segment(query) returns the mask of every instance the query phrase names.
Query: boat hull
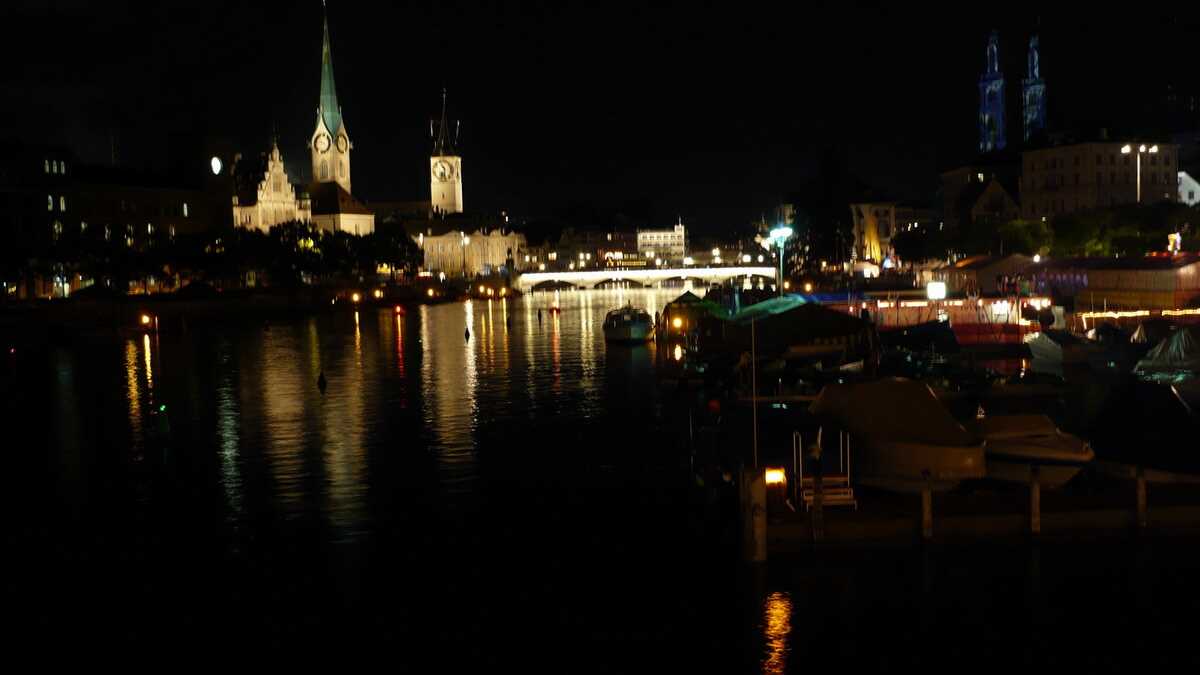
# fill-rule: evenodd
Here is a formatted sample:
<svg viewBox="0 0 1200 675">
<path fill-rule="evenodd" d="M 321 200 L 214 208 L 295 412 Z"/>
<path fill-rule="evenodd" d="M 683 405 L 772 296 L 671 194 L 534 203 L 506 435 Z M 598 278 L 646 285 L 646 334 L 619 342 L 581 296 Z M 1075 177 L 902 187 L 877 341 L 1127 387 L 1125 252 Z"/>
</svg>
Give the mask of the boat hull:
<svg viewBox="0 0 1200 675">
<path fill-rule="evenodd" d="M 964 480 L 979 479 L 987 476 L 984 445 L 950 446 L 908 442 L 884 442 L 870 445 L 860 444 L 855 449 L 856 468 L 863 483 L 898 492 L 920 492 L 928 485 L 934 492 L 952 489 Z"/>
<path fill-rule="evenodd" d="M 642 326 L 630 325 L 607 328 L 603 331 L 607 342 L 616 343 L 641 343 L 649 341 L 653 337 L 654 331 L 653 326 Z"/>
</svg>

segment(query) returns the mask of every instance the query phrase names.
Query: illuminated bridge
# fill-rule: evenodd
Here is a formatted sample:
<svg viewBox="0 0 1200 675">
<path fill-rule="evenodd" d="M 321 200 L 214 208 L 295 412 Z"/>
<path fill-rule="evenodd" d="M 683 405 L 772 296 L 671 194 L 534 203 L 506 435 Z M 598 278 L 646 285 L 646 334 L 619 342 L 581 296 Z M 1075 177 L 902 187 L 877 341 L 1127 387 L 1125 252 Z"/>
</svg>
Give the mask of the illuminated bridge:
<svg viewBox="0 0 1200 675">
<path fill-rule="evenodd" d="M 628 282 L 632 285 L 652 287 L 660 285 L 665 281 L 678 280 L 690 280 L 708 284 L 725 282 L 746 277 L 760 277 L 774 282 L 776 275 L 775 267 L 768 266 L 731 266 L 720 267 L 655 268 L 641 269 L 528 272 L 520 275 L 515 282 L 519 290 L 526 291 L 563 284 L 568 284 L 582 288 L 593 288 Z"/>
</svg>

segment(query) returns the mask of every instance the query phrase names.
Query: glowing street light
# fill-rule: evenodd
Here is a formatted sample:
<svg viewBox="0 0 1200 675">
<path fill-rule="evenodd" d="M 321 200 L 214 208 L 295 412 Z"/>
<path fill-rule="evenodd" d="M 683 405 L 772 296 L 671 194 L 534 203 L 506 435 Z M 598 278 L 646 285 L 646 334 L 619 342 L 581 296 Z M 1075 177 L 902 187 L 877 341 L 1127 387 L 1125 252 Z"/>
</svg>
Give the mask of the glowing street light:
<svg viewBox="0 0 1200 675">
<path fill-rule="evenodd" d="M 1146 153 L 1153 154 L 1158 154 L 1158 145 L 1153 145 L 1148 148 L 1145 144 L 1141 144 L 1137 149 L 1136 158 L 1136 169 L 1137 203 L 1141 203 L 1141 182 L 1140 173 L 1141 155 Z M 1134 151 L 1130 144 L 1126 144 L 1121 149 L 1121 154 L 1130 154 Z"/>
<path fill-rule="evenodd" d="M 782 226 L 771 230 L 769 240 L 772 243 L 777 243 L 779 248 L 779 278 L 777 286 L 779 290 L 779 296 L 782 296 L 783 290 L 783 254 L 787 239 L 791 237 L 793 233 L 792 227 Z"/>
</svg>

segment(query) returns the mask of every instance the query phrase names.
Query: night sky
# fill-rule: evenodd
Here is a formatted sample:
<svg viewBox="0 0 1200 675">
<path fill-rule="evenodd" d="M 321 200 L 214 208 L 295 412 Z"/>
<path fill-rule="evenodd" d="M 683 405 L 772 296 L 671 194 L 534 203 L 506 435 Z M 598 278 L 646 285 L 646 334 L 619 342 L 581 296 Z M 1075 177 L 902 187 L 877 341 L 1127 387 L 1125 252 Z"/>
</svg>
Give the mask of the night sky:
<svg viewBox="0 0 1200 675">
<path fill-rule="evenodd" d="M 666 224 L 677 216 L 712 232 L 753 219 L 811 176 L 822 153 L 831 152 L 868 183 L 902 198 L 931 200 L 938 170 L 970 157 L 976 140 L 977 85 L 988 31 L 999 28 L 1011 112 L 1015 113 L 1028 36 L 1039 20 L 1050 127 L 1143 123 L 1167 85 L 1196 89 L 1195 18 L 1098 16 L 1095 4 L 1049 13 L 1034 3 L 992 3 L 1004 13 L 984 14 L 985 3 L 966 3 L 954 10 L 808 3 L 786 10 L 735 3 L 569 5 L 333 2 L 329 10 L 338 93 L 352 141 L 354 193 L 368 200 L 428 199 L 429 118 L 438 115 L 441 87 L 449 88 L 452 117 L 461 119 L 467 209 L 508 209 L 537 217 L 591 210 L 624 212 L 652 224 Z M 7 29 L 2 86 L 6 134 L 17 140 L 62 143 L 90 162 L 109 161 L 114 136 L 121 163 L 171 170 L 205 166 L 205 138 L 230 138 L 247 150 L 263 150 L 275 126 L 289 166 L 307 171 L 306 141 L 313 128 L 319 81 L 321 3 L 314 1 L 266 3 L 7 2 L 1 11 Z M 1008 136 L 1020 139 L 1019 120 L 1011 119 Z"/>
</svg>

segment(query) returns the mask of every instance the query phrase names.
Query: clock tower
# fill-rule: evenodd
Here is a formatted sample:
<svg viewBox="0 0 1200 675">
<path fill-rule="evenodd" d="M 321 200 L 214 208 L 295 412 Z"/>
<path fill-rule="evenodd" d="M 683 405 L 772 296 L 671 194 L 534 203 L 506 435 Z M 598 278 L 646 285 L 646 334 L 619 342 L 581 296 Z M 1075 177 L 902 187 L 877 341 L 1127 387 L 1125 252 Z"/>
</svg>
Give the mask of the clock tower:
<svg viewBox="0 0 1200 675">
<path fill-rule="evenodd" d="M 462 158 L 456 154 L 455 146 L 457 139 L 457 122 L 452 139 L 446 112 L 446 91 L 443 89 L 443 102 L 441 118 L 437 124 L 436 132 L 431 124 L 431 133 L 435 142 L 430 160 L 431 182 L 431 204 L 434 211 L 441 214 L 463 213 L 462 174 L 461 170 Z"/>
<path fill-rule="evenodd" d="M 351 192 L 350 167 L 350 152 L 352 147 L 337 100 L 332 63 L 327 15 L 324 22 L 320 92 L 316 126 L 309 143 L 311 152 L 313 181 L 317 183 L 338 183 L 347 193 Z"/>
</svg>

